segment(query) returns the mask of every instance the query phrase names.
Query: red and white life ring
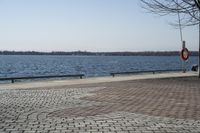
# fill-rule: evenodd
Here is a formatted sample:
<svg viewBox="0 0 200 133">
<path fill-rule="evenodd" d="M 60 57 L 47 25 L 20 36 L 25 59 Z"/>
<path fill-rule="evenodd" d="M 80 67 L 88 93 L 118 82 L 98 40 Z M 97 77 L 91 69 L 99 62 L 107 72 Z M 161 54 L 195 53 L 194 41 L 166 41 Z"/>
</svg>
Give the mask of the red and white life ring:
<svg viewBox="0 0 200 133">
<path fill-rule="evenodd" d="M 187 59 L 188 61 L 189 56 L 189 52 L 187 48 L 183 48 L 181 51 L 181 56 L 182 60 L 186 61 Z"/>
</svg>

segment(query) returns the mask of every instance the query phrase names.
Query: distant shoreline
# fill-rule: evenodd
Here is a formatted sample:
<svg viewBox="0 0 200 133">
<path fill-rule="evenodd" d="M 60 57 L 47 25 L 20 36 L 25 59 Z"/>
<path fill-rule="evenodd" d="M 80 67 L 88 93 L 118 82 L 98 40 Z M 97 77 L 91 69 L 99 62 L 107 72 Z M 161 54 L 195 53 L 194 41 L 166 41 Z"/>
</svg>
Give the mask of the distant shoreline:
<svg viewBox="0 0 200 133">
<path fill-rule="evenodd" d="M 29 51 L 0 51 L 0 55 L 64 55 L 81 56 L 179 56 L 180 54 L 180 52 L 178 51 L 152 51 L 136 52 L 95 52 L 79 51 L 66 52 L 62 51 L 52 52 L 45 52 Z M 198 56 L 199 53 L 196 51 L 190 51 L 190 56 Z"/>
</svg>

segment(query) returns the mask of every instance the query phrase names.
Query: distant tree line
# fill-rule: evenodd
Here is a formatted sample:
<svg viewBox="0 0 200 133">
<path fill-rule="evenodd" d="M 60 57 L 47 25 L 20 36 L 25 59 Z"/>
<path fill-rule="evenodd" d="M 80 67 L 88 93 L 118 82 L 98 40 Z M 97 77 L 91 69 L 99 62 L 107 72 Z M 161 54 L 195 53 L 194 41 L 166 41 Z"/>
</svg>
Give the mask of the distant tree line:
<svg viewBox="0 0 200 133">
<path fill-rule="evenodd" d="M 179 56 L 180 54 L 180 52 L 178 51 L 152 51 L 136 52 L 95 52 L 79 51 L 66 52 L 62 51 L 45 52 L 29 51 L 0 51 L 0 55 L 69 55 L 86 56 Z M 198 56 L 199 53 L 196 51 L 190 51 L 190 56 Z"/>
</svg>

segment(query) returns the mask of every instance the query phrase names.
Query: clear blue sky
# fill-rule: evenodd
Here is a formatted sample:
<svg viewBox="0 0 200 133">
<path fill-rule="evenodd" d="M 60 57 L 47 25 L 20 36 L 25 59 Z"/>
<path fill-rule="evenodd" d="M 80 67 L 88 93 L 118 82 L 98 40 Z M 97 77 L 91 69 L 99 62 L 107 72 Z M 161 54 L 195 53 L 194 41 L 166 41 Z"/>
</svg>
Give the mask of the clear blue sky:
<svg viewBox="0 0 200 133">
<path fill-rule="evenodd" d="M 163 17 L 161 18 L 157 16 L 147 13 L 140 7 L 139 0 L 0 0 L 0 50 L 9 50 L 24 51 L 28 50 L 41 51 L 73 51 L 77 50 L 96 51 L 98 52 L 103 51 L 159 51 L 180 50 L 181 47 L 180 40 L 179 30 L 167 24 L 174 19 Z M 183 30 L 184 41 L 185 39 L 189 50 L 198 50 L 198 27 L 190 27 Z"/>
</svg>

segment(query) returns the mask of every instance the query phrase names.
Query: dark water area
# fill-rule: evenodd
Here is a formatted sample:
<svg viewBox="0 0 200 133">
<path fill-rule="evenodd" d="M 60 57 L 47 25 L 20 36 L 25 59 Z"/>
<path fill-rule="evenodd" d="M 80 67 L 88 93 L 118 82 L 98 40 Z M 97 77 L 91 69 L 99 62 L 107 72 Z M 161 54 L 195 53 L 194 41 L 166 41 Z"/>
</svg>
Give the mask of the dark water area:
<svg viewBox="0 0 200 133">
<path fill-rule="evenodd" d="M 182 65 L 181 60 L 179 56 L 61 56 L 39 55 L 0 55 L 0 77 L 26 76 L 50 75 L 73 74 L 84 74 L 88 77 L 99 76 L 106 76 L 113 72 L 139 71 L 146 70 L 156 70 L 181 69 Z M 193 64 L 197 64 L 198 60 L 198 56 L 191 56 L 186 64 L 189 71 Z"/>
</svg>

